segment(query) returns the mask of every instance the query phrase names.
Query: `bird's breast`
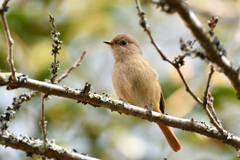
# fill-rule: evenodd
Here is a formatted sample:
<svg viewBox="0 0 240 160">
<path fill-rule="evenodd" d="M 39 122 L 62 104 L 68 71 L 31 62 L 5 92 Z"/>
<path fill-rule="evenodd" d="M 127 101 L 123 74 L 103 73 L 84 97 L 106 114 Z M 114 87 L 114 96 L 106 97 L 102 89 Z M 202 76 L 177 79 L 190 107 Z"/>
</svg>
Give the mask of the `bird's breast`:
<svg viewBox="0 0 240 160">
<path fill-rule="evenodd" d="M 131 104 L 143 107 L 146 105 L 150 105 L 154 101 L 153 99 L 157 97 L 159 97 L 160 92 L 161 92 L 159 84 L 157 78 L 157 74 L 148 61 L 141 57 L 136 57 L 129 59 L 125 59 L 125 61 L 119 62 L 115 62 L 114 67 L 112 73 L 112 79 L 114 87 L 115 90 L 119 98 L 121 98 L 126 101 L 131 103 Z"/>
</svg>

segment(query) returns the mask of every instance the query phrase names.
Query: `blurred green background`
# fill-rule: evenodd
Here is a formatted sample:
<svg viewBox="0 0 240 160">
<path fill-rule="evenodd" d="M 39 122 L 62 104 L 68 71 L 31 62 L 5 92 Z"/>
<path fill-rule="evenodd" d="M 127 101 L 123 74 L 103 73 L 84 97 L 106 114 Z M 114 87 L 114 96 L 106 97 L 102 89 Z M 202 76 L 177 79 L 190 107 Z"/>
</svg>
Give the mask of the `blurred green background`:
<svg viewBox="0 0 240 160">
<path fill-rule="evenodd" d="M 169 64 L 163 61 L 151 44 L 147 35 L 139 25 L 135 1 L 121 0 L 114 1 L 110 0 L 60 0 L 12 0 L 9 4 L 10 8 L 7 17 L 11 33 L 14 40 L 14 60 L 17 71 L 26 74 L 31 78 L 43 81 L 51 76 L 48 70 L 54 57 L 50 55 L 52 41 L 50 34 L 52 29 L 48 17 L 48 12 L 54 16 L 57 29 L 61 34 L 59 38 L 63 43 L 58 59 L 60 63 L 59 76 L 73 64 L 86 48 L 87 53 L 80 67 L 74 70 L 60 85 L 66 85 L 75 88 L 83 88 L 86 81 L 92 84 L 92 91 L 99 93 L 108 93 L 117 100 L 111 81 L 111 72 L 114 62 L 109 46 L 101 42 L 105 40 L 111 40 L 116 34 L 125 33 L 133 35 L 138 41 L 143 52 L 143 56 L 150 62 L 160 75 L 159 79 L 166 99 L 167 107 L 166 113 L 177 117 L 190 118 L 210 123 L 204 112 L 185 91 L 183 84 L 174 68 Z M 200 135 L 178 129 L 173 129 L 182 144 L 182 150 L 177 153 L 172 151 L 157 125 L 141 119 L 130 116 L 122 115 L 103 108 L 95 108 L 89 105 L 79 104 L 75 101 L 52 96 L 50 101 L 46 101 L 46 114 L 48 139 L 55 139 L 56 144 L 69 149 L 73 148 L 82 153 L 105 160 L 123 160 L 127 159 L 136 160 L 163 160 L 165 156 L 170 160 L 210 160 L 214 159 L 223 160 L 237 159 L 237 153 L 235 149 L 227 145 Z M 213 14 L 219 17 L 219 22 L 216 28 L 215 32 L 229 53 L 228 58 L 235 64 L 239 64 L 240 60 L 239 51 L 240 23 L 239 19 L 240 7 L 240 1 L 234 0 L 212 0 L 192 1 L 185 1 L 193 10 L 203 25 L 207 28 L 207 21 Z M 142 1 L 142 6 L 145 12 L 154 37 L 158 43 L 165 55 L 171 59 L 181 53 L 179 42 L 181 36 L 185 41 L 195 39 L 177 14 L 167 15 L 151 4 Z M 215 72 L 211 84 L 210 90 L 214 98 L 214 106 L 224 128 L 234 134 L 240 136 L 240 123 L 239 101 L 236 97 L 236 94 L 229 81 L 223 74 Z M 19 135 L 26 135 L 37 138 L 42 138 L 39 123 L 41 112 L 40 94 L 29 102 L 23 104 L 9 128 L 10 131 Z M 198 59 L 187 58 L 182 70 L 192 89 L 197 96 L 202 97 L 207 79 L 209 67 L 205 62 Z M 24 89 L 6 91 L 4 87 L 0 87 L 0 113 L 3 113 L 7 105 L 11 104 L 13 97 L 30 90 Z M 7 44 L 2 26 L 2 21 L 0 21 L 0 70 L 8 73 L 7 52 Z M 27 158 L 25 152 L 0 146 L 0 159 L 38 159 L 38 156 Z"/>
</svg>

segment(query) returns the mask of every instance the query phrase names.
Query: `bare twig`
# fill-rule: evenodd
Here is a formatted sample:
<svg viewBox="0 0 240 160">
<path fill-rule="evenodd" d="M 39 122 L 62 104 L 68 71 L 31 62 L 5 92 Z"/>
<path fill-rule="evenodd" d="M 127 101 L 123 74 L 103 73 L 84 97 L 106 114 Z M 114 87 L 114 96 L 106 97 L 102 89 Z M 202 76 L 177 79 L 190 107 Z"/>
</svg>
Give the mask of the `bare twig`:
<svg viewBox="0 0 240 160">
<path fill-rule="evenodd" d="M 195 42 L 198 40 L 194 39 L 190 46 L 191 49 L 195 43 Z"/>
<path fill-rule="evenodd" d="M 139 22 L 139 24 L 144 28 L 144 32 L 145 30 L 149 36 L 150 39 L 152 44 L 153 44 L 156 49 L 164 61 L 166 61 L 170 63 L 172 63 L 162 52 L 160 47 L 155 42 L 151 34 L 151 32 L 149 28 L 149 25 L 147 24 L 147 20 L 144 15 L 146 14 L 142 11 L 141 6 L 139 0 L 136 0 L 136 7 L 138 11 L 138 15 L 140 19 Z"/>
<path fill-rule="evenodd" d="M 203 104 L 200 104 L 209 118 L 211 123 L 222 133 L 223 128 L 222 127 L 220 120 L 217 118 L 216 113 L 213 106 L 213 98 L 208 90 L 209 90 L 210 82 L 212 76 L 214 72 L 214 68 L 211 64 L 210 67 L 211 68 L 209 74 L 206 87 L 203 98 Z M 184 53 L 184 55 L 180 56 L 179 57 L 179 61 L 183 61 L 184 58 L 189 55 L 194 54 L 202 59 L 204 59 L 207 57 L 199 52 L 195 52 L 194 48 L 192 51 L 192 48 L 195 41 L 196 43 L 196 39 L 192 42 L 193 41 L 189 41 L 186 43 L 182 40 L 184 39 L 180 39 L 181 49 Z M 218 21 L 218 17 L 215 17 L 214 15 L 210 18 L 212 19 L 208 21 L 208 26 L 209 26 L 211 30 L 210 32 L 211 36 L 214 36 L 214 30 L 216 26 Z M 221 45 L 218 41 L 219 40 L 215 39 L 216 44 L 218 47 L 219 51 L 225 52 Z M 210 112 L 209 110 L 210 107 Z"/>
<path fill-rule="evenodd" d="M 59 83 L 65 78 L 68 76 L 71 71 L 81 65 L 80 61 L 81 63 L 81 61 L 84 57 L 87 51 L 85 50 L 75 63 L 63 74 L 58 78 L 56 82 Z"/>
<path fill-rule="evenodd" d="M 208 106 L 210 109 L 211 113 L 213 117 L 217 123 L 217 125 L 219 125 L 218 129 L 219 128 L 218 130 L 220 131 L 223 130 L 221 122 L 217 117 L 217 115 L 213 106 L 213 96 L 212 98 L 210 92 L 208 96 L 209 98 L 208 102 Z"/>
<path fill-rule="evenodd" d="M 180 62 L 184 62 L 184 59 L 186 56 L 197 57 L 201 58 L 202 60 L 206 59 L 206 54 L 199 49 L 195 47 L 194 49 L 193 46 L 195 44 L 196 40 L 195 38 L 192 42 L 192 40 L 188 40 L 185 44 L 185 42 L 181 37 L 180 40 L 180 48 L 182 52 L 182 55 L 178 55 L 178 57 L 174 59 Z"/>
<path fill-rule="evenodd" d="M 46 99 L 44 92 L 43 94 L 42 92 L 41 97 L 42 110 L 41 114 L 42 112 L 41 117 L 40 123 L 42 130 L 42 137 L 44 144 L 47 143 L 47 134 L 46 127 L 47 121 L 45 121 L 45 110 L 44 112 L 45 104 L 45 97 Z"/>
<path fill-rule="evenodd" d="M 210 70 L 207 82 L 206 87 L 204 94 L 203 99 L 204 108 L 206 108 L 208 103 L 208 92 L 210 85 L 210 81 L 212 76 L 214 72 L 214 70 L 213 66 L 210 66 Z"/>
<path fill-rule="evenodd" d="M 10 123 L 15 117 L 15 115 L 20 108 L 22 103 L 28 101 L 39 92 L 33 91 L 29 93 L 23 93 L 18 97 L 14 97 L 13 100 L 12 104 L 8 106 L 5 112 L 3 113 L 5 114 L 0 115 L 0 122 L 1 126 L 0 131 L 3 131 L 7 129 L 8 127 L 8 123 Z"/>
<path fill-rule="evenodd" d="M 58 69 L 59 65 L 59 61 L 57 61 L 57 54 L 59 54 L 59 50 L 62 48 L 58 46 L 60 45 L 58 44 L 62 44 L 62 41 L 59 41 L 58 36 L 61 33 L 57 32 L 55 23 L 54 22 L 54 18 L 49 12 L 49 19 L 51 23 L 52 28 L 53 30 L 51 31 L 51 35 L 54 42 L 54 44 L 52 44 L 53 49 L 52 50 L 50 53 L 52 54 L 50 55 L 54 55 L 54 59 L 52 63 L 51 64 L 51 68 L 53 69 L 50 69 L 51 75 L 50 81 L 54 84 L 56 80 L 55 78 L 57 77 L 57 72 L 59 68 Z"/>
<path fill-rule="evenodd" d="M 210 70 L 207 82 L 205 92 L 204 90 L 203 103 L 202 108 L 203 108 L 205 112 L 208 116 L 209 118 L 211 123 L 217 128 L 220 133 L 223 133 L 223 129 L 221 124 L 216 115 L 216 113 L 213 107 L 213 102 L 212 104 L 213 98 L 212 98 L 210 93 L 209 90 L 211 78 L 214 72 L 214 67 L 212 66 L 210 66 Z M 208 106 L 211 110 L 211 113 L 208 108 Z"/>
<path fill-rule="evenodd" d="M 179 66 L 174 66 L 177 71 L 185 86 L 186 90 L 194 99 L 200 106 L 202 106 L 202 102 L 191 90 L 191 89 L 188 84 L 181 71 Z"/>
<path fill-rule="evenodd" d="M 16 79 L 15 72 L 16 71 L 14 67 L 13 52 L 13 44 L 14 42 L 11 36 L 7 21 L 5 14 L 6 11 L 7 13 L 8 8 L 7 3 L 8 5 L 9 0 L 5 0 L 2 5 L 2 9 L 0 9 L 0 12 L 3 23 L 5 33 L 7 41 L 8 41 L 8 56 L 7 60 L 9 64 L 10 69 L 12 74 L 12 79 L 15 83 Z"/>
</svg>

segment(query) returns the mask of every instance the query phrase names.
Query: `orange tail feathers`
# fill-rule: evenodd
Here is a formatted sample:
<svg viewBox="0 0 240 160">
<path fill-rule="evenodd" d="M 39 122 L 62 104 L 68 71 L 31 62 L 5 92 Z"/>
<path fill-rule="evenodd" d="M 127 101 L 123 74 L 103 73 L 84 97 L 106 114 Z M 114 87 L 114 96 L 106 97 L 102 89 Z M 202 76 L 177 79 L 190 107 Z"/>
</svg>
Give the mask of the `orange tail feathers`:
<svg viewBox="0 0 240 160">
<path fill-rule="evenodd" d="M 170 127 L 166 126 L 167 125 L 158 124 L 158 125 L 162 131 L 166 138 L 169 144 L 173 150 L 173 151 L 177 152 L 177 151 L 181 150 L 181 145 L 177 138 L 173 132 Z"/>
</svg>

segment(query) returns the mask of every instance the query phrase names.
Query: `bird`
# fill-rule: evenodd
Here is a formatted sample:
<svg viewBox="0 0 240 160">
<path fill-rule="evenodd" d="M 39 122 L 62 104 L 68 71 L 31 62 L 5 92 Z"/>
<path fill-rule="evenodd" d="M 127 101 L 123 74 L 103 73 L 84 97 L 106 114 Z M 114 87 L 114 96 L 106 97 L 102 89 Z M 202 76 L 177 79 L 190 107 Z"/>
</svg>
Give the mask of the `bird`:
<svg viewBox="0 0 240 160">
<path fill-rule="evenodd" d="M 141 50 L 137 41 L 133 36 L 126 34 L 119 34 L 110 41 L 102 41 L 107 44 L 110 45 L 112 54 L 113 54 L 115 61 L 114 66 L 112 72 L 112 80 L 115 91 L 119 99 L 121 99 L 135 106 L 144 108 L 147 106 L 151 106 L 153 111 L 163 114 L 166 106 L 164 98 L 158 78 L 158 74 L 147 60 L 143 58 Z M 181 145 L 179 141 L 175 135 L 170 127 L 159 123 L 157 123 L 166 138 L 166 139 L 173 151 L 177 152 L 177 151 L 181 150 Z"/>
</svg>

